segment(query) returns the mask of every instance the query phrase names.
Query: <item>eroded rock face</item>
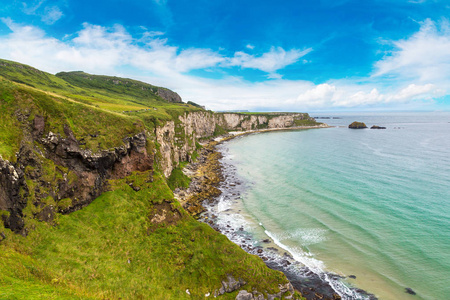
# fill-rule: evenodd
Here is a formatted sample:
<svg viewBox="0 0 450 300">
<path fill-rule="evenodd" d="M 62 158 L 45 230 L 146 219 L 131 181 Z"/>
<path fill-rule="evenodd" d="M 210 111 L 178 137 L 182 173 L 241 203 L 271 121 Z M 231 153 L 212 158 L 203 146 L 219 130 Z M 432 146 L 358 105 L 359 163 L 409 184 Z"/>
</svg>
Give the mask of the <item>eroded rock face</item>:
<svg viewBox="0 0 450 300">
<path fill-rule="evenodd" d="M 21 169 L 16 167 L 16 166 L 8 161 L 4 161 L 0 156 L 0 210 L 9 212 L 9 216 L 3 215 L 2 217 L 5 227 L 9 228 L 14 231 L 23 233 L 24 223 L 22 219 L 22 211 L 26 204 L 25 196 L 29 193 L 25 183 L 24 175 Z M 23 194 L 21 196 L 21 190 Z"/>
<path fill-rule="evenodd" d="M 50 132 L 45 138 L 41 139 L 41 143 L 45 146 L 45 151 L 44 156 L 53 161 L 55 164 L 66 168 L 73 173 L 72 177 L 77 179 L 70 180 L 63 178 L 69 174 L 62 174 L 63 180 L 58 181 L 58 190 L 52 196 L 58 200 L 68 198 L 72 199 L 72 204 L 60 210 L 65 213 L 77 210 L 89 204 L 106 190 L 107 179 L 114 178 L 122 178 L 129 175 L 134 171 L 144 171 L 151 170 L 153 165 L 153 154 L 147 153 L 146 146 L 146 136 L 144 132 L 125 139 L 125 145 L 109 150 L 101 151 L 97 153 L 93 153 L 89 150 L 84 150 L 79 147 L 79 143 L 68 126 L 65 126 L 64 130 L 67 137 L 63 138 L 61 135 Z"/>
<path fill-rule="evenodd" d="M 216 120 L 213 114 L 209 112 L 194 112 L 178 117 L 182 123 L 184 127 L 186 136 L 194 135 L 196 139 L 197 138 L 212 136 L 215 130 Z"/>
<path fill-rule="evenodd" d="M 157 93 L 160 97 L 170 102 L 177 103 L 182 103 L 182 99 L 177 93 L 172 91 L 168 89 L 162 88 L 158 88 Z"/>
<path fill-rule="evenodd" d="M 159 163 L 166 177 L 170 176 L 175 164 L 179 161 L 179 156 L 175 146 L 174 140 L 175 136 L 175 125 L 173 121 L 168 121 L 165 125 L 161 127 L 157 127 L 155 131 L 156 135 L 156 139 L 160 146 L 161 160 Z"/>
<path fill-rule="evenodd" d="M 23 209 L 28 205 L 34 205 L 34 216 L 43 221 L 51 222 L 56 211 L 67 213 L 80 209 L 91 203 L 95 199 L 107 190 L 107 180 L 126 177 L 135 171 L 147 171 L 153 168 L 153 153 L 147 153 L 147 138 L 145 132 L 124 139 L 124 145 L 108 150 L 95 153 L 80 148 L 80 144 L 69 127 L 64 127 L 64 137 L 59 134 L 49 132 L 43 137 L 46 120 L 38 115 L 33 121 L 29 129 L 24 132 L 24 138 L 15 164 L 0 159 L 0 209 L 8 212 L 9 216 L 2 216 L 5 226 L 16 232 L 24 233 Z M 33 201 L 27 202 L 29 194 Z M 53 199 L 49 205 L 49 198 Z M 25 179 L 29 180 L 27 185 Z"/>
</svg>

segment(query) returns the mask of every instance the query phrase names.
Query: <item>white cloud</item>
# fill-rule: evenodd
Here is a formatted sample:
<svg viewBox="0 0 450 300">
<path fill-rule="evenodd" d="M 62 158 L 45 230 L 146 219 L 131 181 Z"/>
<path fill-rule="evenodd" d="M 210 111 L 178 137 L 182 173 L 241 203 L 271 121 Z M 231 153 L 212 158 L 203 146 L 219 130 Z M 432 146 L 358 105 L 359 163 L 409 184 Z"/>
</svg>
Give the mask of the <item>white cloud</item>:
<svg viewBox="0 0 450 300">
<path fill-rule="evenodd" d="M 252 50 L 256 47 L 255 46 L 251 44 L 247 44 L 246 47 L 247 48 L 251 50 Z"/>
<path fill-rule="evenodd" d="M 336 92 L 336 86 L 325 83 L 326 84 L 320 84 L 309 89 L 302 93 L 297 97 L 296 101 L 290 101 L 290 103 L 300 103 L 305 104 L 309 106 L 322 106 L 331 100 Z"/>
<path fill-rule="evenodd" d="M 272 47 L 269 51 L 258 57 L 248 54 L 244 52 L 236 52 L 233 58 L 232 57 L 226 65 L 235 66 L 239 66 L 245 68 L 259 69 L 268 73 L 272 73 L 298 61 L 302 57 L 312 51 L 312 48 L 309 48 L 302 51 L 294 49 L 287 51 L 280 47 Z"/>
<path fill-rule="evenodd" d="M 41 0 L 39 1 L 31 1 L 34 3 L 30 4 L 25 2 L 22 2 L 23 7 L 23 11 L 25 14 L 32 15 L 36 14 L 36 12 L 41 6 L 45 1 L 46 0 Z"/>
<path fill-rule="evenodd" d="M 153 38 L 153 37 L 165 35 L 165 32 L 159 31 L 148 31 L 146 32 L 145 32 L 143 36 L 146 37 Z"/>
<path fill-rule="evenodd" d="M 341 81 L 334 84 L 322 84 L 311 87 L 299 95 L 297 99 L 288 101 L 288 103 L 293 105 L 300 104 L 305 107 L 322 108 L 343 108 L 364 107 L 376 105 L 397 105 L 408 102 L 412 102 L 416 100 L 430 99 L 434 96 L 442 96 L 442 91 L 437 90 L 435 85 L 431 84 L 420 85 L 410 84 L 405 87 L 400 87 L 381 93 L 378 88 L 372 85 L 360 86 L 350 82 Z"/>
<path fill-rule="evenodd" d="M 36 27 L 19 25 L 8 18 L 1 18 L 11 31 L 8 35 L 0 36 L 0 57 L 25 63 L 46 71 L 54 73 L 61 71 L 80 70 L 96 74 L 115 75 L 139 79 L 156 85 L 168 87 L 178 92 L 185 101 L 191 100 L 215 110 L 232 109 L 264 109 L 289 111 L 311 109 L 358 108 L 409 104 L 418 101 L 430 101 L 437 97 L 448 95 L 450 83 L 449 53 L 443 49 L 450 49 L 448 23 L 444 21 L 437 25 L 429 20 L 424 22 L 419 32 L 407 39 L 391 42 L 396 47 L 390 54 L 374 65 L 375 71 L 372 77 L 331 81 L 316 85 L 308 81 L 282 79 L 277 72 L 290 64 L 298 62 L 313 49 L 302 50 L 292 49 L 287 51 L 280 47 L 272 47 L 267 53 L 253 55 L 240 51 L 228 57 L 210 49 L 196 48 L 184 49 L 171 45 L 162 32 L 154 33 L 146 29 L 142 37 L 136 38 L 129 34 L 123 26 L 104 27 L 85 23 L 79 32 L 67 35 L 65 39 L 60 40 L 47 36 L 44 31 Z M 250 82 L 240 77 L 226 76 L 227 68 L 232 66 L 236 66 L 261 70 L 269 74 L 270 79 L 262 82 Z M 197 69 L 207 69 L 221 74 L 221 79 L 208 79 L 188 75 L 189 71 Z M 133 70 L 131 74 L 118 74 L 121 67 Z"/>
<path fill-rule="evenodd" d="M 421 23 L 421 27 L 419 31 L 407 39 L 393 41 L 394 51 L 389 55 L 384 58 L 375 65 L 376 70 L 373 76 L 387 76 L 393 78 L 398 78 L 414 80 L 421 82 L 425 82 L 445 80 L 450 79 L 450 28 L 448 20 L 444 20 L 437 24 L 428 19 Z"/>
<path fill-rule="evenodd" d="M 63 14 L 59 8 L 60 7 L 54 6 L 50 7 L 46 7 L 44 11 L 44 13 L 41 18 L 41 20 L 45 23 L 49 25 L 51 25 L 58 21 L 62 16 L 63 18 Z"/>
<path fill-rule="evenodd" d="M 118 66 L 130 64 L 138 68 L 157 73 L 167 74 L 169 72 L 187 72 L 191 70 L 218 67 L 240 66 L 244 68 L 254 68 L 271 73 L 297 61 L 302 56 L 312 50 L 308 49 L 303 51 L 294 50 L 286 51 L 280 47 L 274 48 L 258 57 L 239 52 L 232 57 L 225 57 L 220 54 L 209 49 L 198 48 L 182 49 L 169 45 L 167 39 L 158 38 L 164 33 L 160 32 L 145 32 L 141 39 L 134 39 L 122 25 L 116 25 L 110 28 L 84 23 L 82 29 L 70 40 L 71 35 L 66 35 L 65 42 L 46 36 L 43 31 L 35 27 L 15 24 L 11 19 L 2 19 L 13 32 L 9 35 L 0 39 L 4 43 L 0 47 L 2 56 L 32 63 L 40 60 L 43 51 L 47 52 L 46 58 L 52 59 L 57 58 L 60 65 L 67 68 L 74 67 L 78 69 L 83 68 L 87 71 L 98 70 L 105 67 L 108 72 Z M 137 45 L 144 42 L 144 47 Z M 28 45 L 33 44 L 32 50 Z"/>
<path fill-rule="evenodd" d="M 31 1 L 32 3 L 28 3 L 24 2 L 22 3 L 23 7 L 22 11 L 28 15 L 33 15 L 40 16 L 42 21 L 47 25 L 51 25 L 55 23 L 64 16 L 64 15 L 59 7 L 55 5 L 51 6 L 44 6 L 45 0 L 38 1 Z"/>
</svg>

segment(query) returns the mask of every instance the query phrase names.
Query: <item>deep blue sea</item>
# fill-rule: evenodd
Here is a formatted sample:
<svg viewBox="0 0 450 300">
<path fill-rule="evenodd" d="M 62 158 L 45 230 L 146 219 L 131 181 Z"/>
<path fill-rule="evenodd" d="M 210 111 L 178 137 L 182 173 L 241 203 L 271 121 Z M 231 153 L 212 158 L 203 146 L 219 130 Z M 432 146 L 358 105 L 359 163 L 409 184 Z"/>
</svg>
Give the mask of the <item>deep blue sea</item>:
<svg viewBox="0 0 450 300">
<path fill-rule="evenodd" d="M 224 154 L 223 163 L 235 169 L 236 175 L 245 182 L 240 195 L 228 203 L 222 201 L 215 209 L 220 221 L 236 227 L 242 226 L 253 239 L 256 246 L 261 240 L 269 238 L 272 246 L 278 247 L 315 272 L 332 272 L 343 276 L 354 275 L 355 279 L 345 278 L 335 287 L 344 295 L 346 286 L 355 286 L 374 294 L 381 299 L 450 299 L 450 113 L 445 112 L 416 113 L 318 113 L 311 116 L 331 118 L 318 120 L 336 127 L 321 129 L 259 133 L 234 139 L 219 147 Z M 386 130 L 353 130 L 346 127 L 353 121 L 365 122 L 368 127 L 373 125 L 386 126 Z M 418 294 L 413 296 L 405 293 L 406 286 Z"/>
</svg>

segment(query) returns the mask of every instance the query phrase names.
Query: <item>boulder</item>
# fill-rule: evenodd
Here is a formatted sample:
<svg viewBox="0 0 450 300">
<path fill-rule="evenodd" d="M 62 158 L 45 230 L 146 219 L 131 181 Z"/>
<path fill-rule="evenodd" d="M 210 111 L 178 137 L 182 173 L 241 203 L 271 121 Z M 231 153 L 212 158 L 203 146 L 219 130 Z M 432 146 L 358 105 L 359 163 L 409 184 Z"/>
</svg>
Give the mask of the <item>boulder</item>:
<svg viewBox="0 0 450 300">
<path fill-rule="evenodd" d="M 374 125 L 369 129 L 386 129 L 386 127 L 385 127 Z"/>
<path fill-rule="evenodd" d="M 248 292 L 245 290 L 241 290 L 238 294 L 235 299 L 238 300 L 252 300 L 254 299 L 252 294 Z"/>
</svg>

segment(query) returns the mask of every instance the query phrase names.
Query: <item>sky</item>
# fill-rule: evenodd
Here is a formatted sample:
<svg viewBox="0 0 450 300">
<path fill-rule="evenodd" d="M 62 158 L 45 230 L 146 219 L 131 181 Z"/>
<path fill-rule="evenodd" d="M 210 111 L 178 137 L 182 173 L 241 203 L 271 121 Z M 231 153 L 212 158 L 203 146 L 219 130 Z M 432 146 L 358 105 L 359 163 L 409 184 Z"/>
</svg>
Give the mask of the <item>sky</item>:
<svg viewBox="0 0 450 300">
<path fill-rule="evenodd" d="M 263 0 L 163 0 L 129 1 L 41 0 L 22 1 L 12 0 L 0 0 L 0 58 L 21 62 L 54 74 L 63 71 L 84 71 L 88 73 L 132 78 L 174 90 L 186 101 L 193 101 L 212 110 L 290 111 L 421 111 L 450 110 L 450 0 Z"/>
</svg>

